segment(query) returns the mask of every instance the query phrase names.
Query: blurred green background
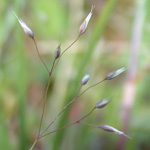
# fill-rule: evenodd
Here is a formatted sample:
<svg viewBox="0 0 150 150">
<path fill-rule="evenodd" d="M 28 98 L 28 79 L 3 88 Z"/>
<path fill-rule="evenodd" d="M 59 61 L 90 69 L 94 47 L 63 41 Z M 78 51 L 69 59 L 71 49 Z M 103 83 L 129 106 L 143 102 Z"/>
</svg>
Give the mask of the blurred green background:
<svg viewBox="0 0 150 150">
<path fill-rule="evenodd" d="M 150 91 L 150 72 L 150 1 L 148 0 L 52 0 L 1 0 L 0 3 L 0 150 L 26 150 L 30 148 L 37 135 L 42 109 L 42 100 L 48 80 L 48 75 L 45 68 L 38 58 L 33 41 L 25 35 L 12 12 L 13 11 L 28 24 L 34 32 L 37 43 L 42 57 L 48 66 L 52 66 L 54 50 L 61 41 L 63 51 L 77 36 L 80 25 L 89 12 L 92 5 L 96 6 L 93 12 L 93 15 L 86 32 L 65 54 L 62 58 L 52 77 L 52 81 L 48 93 L 46 108 L 42 130 L 70 100 L 74 98 L 80 85 L 80 80 L 86 73 L 90 73 L 90 80 L 83 89 L 103 79 L 107 73 L 122 67 L 126 67 L 128 71 L 113 80 L 107 81 L 85 93 L 79 100 L 66 110 L 49 131 L 51 131 L 76 120 L 90 111 L 98 100 L 107 97 L 111 97 L 112 101 L 107 107 L 101 110 L 93 112 L 91 116 L 83 121 L 96 125 L 100 125 L 107 124 L 124 131 L 133 138 L 131 140 L 125 139 L 121 136 L 103 131 L 99 129 L 81 125 L 75 125 L 41 139 L 35 146 L 34 150 L 117 150 L 150 150 Z"/>
</svg>

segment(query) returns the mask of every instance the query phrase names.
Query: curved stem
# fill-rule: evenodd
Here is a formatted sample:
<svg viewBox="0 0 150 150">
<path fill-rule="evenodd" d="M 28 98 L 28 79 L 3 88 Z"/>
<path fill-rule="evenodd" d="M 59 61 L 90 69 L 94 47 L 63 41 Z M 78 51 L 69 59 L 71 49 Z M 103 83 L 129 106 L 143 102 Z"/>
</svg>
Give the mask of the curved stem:
<svg viewBox="0 0 150 150">
<path fill-rule="evenodd" d="M 88 90 L 98 85 L 106 80 L 107 79 L 104 79 L 99 82 L 95 84 L 94 84 L 91 86 L 85 89 L 79 96 L 80 97 L 82 95 Z"/>
<path fill-rule="evenodd" d="M 58 60 L 54 68 L 54 70 L 57 66 L 60 60 L 63 55 L 69 48 L 75 44 L 81 35 L 79 34 L 75 40 L 63 51 L 58 59 Z"/>
<path fill-rule="evenodd" d="M 44 61 L 40 55 L 37 44 L 35 40 L 35 38 L 32 38 L 33 41 L 35 45 L 36 49 L 36 50 L 41 61 L 45 67 L 48 73 L 49 73 L 49 70 L 47 66 Z"/>
<path fill-rule="evenodd" d="M 76 97 L 72 100 L 59 112 L 58 117 L 64 112 L 66 108 L 70 105 L 77 99 L 82 86 L 82 84 L 79 89 Z"/>
<path fill-rule="evenodd" d="M 80 123 L 80 121 L 86 118 L 90 115 L 93 114 L 91 113 L 95 110 L 95 106 L 88 114 L 78 120 L 77 123 Z"/>
</svg>

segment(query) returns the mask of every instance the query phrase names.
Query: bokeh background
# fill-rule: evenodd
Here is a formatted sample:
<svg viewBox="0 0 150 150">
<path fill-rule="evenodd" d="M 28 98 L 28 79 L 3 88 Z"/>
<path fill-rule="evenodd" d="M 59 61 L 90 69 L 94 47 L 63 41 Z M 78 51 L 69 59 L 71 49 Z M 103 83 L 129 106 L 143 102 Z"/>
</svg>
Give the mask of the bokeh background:
<svg viewBox="0 0 150 150">
<path fill-rule="evenodd" d="M 60 42 L 62 43 L 62 50 L 66 48 L 77 36 L 79 27 L 82 22 L 89 12 L 92 5 L 96 6 L 93 12 L 93 15 L 86 32 L 65 54 L 62 58 L 52 77 L 52 81 L 49 88 L 43 125 L 42 130 L 56 115 L 63 106 L 76 96 L 80 83 L 81 78 L 88 72 L 90 75 L 90 80 L 83 89 L 103 79 L 107 73 L 122 67 L 126 67 L 127 71 L 113 80 L 107 81 L 96 87 L 90 90 L 81 97 L 72 106 L 67 109 L 49 131 L 59 128 L 76 120 L 90 111 L 98 100 L 107 97 L 111 97 L 112 101 L 108 106 L 101 110 L 95 111 L 84 121 L 95 125 L 100 125 L 107 124 L 125 132 L 132 137 L 132 141 L 121 136 L 84 125 L 75 125 L 41 139 L 35 146 L 34 150 L 117 150 L 150 150 L 150 94 L 150 72 L 150 0 L 49 0 L 1 0 L 0 3 L 0 150 L 26 150 L 30 148 L 37 134 L 42 110 L 43 98 L 48 80 L 48 75 L 45 68 L 38 58 L 33 41 L 25 35 L 12 12 L 13 11 L 29 25 L 34 32 L 41 56 L 50 68 L 52 65 L 55 49 Z"/>
</svg>

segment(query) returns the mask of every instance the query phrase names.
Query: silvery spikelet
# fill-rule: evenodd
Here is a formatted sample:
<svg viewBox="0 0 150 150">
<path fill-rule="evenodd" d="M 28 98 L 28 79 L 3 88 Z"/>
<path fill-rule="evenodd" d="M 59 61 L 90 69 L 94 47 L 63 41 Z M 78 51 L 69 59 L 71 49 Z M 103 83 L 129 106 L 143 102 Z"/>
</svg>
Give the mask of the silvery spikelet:
<svg viewBox="0 0 150 150">
<path fill-rule="evenodd" d="M 110 98 L 106 98 L 108 99 L 102 99 L 97 102 L 95 106 L 95 108 L 100 109 L 104 107 L 110 102 Z"/>
<path fill-rule="evenodd" d="M 111 126 L 107 125 L 103 125 L 99 127 L 105 131 L 112 132 L 113 132 L 117 134 L 126 136 L 127 138 L 131 139 L 131 137 L 130 137 L 123 132 Z"/>
<path fill-rule="evenodd" d="M 83 85 L 85 85 L 88 81 L 90 76 L 91 75 L 87 74 L 82 78 L 81 83 Z"/>
<path fill-rule="evenodd" d="M 79 31 L 80 36 L 82 34 L 86 31 L 88 24 L 91 18 L 93 13 L 92 12 L 95 6 L 92 6 L 90 13 L 88 15 L 80 26 Z"/>
<path fill-rule="evenodd" d="M 116 77 L 125 71 L 127 69 L 125 67 L 118 69 L 118 70 L 111 72 L 107 74 L 105 79 L 108 80 L 110 80 Z"/>
<path fill-rule="evenodd" d="M 15 16 L 19 22 L 26 35 L 27 35 L 33 39 L 34 37 L 34 33 L 33 32 L 22 19 L 19 19 L 17 15 L 13 12 Z"/>
</svg>

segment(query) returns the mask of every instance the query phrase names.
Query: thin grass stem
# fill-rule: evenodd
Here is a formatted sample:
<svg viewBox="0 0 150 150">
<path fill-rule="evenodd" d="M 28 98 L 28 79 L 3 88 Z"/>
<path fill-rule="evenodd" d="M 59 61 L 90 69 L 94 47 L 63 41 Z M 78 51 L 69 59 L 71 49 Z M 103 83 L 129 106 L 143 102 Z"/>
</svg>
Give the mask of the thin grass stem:
<svg viewBox="0 0 150 150">
<path fill-rule="evenodd" d="M 46 136 L 59 131 L 65 128 L 73 125 L 77 123 L 75 122 L 73 123 L 72 123 L 68 125 L 63 126 L 63 127 L 53 131 L 39 137 L 40 139 Z"/>
<path fill-rule="evenodd" d="M 44 99 L 44 104 L 43 105 L 41 118 L 40 123 L 39 129 L 38 136 L 40 135 L 41 128 L 44 115 L 45 107 L 46 101 L 48 90 L 50 83 L 51 77 L 49 75 L 48 84 L 47 85 L 45 94 Z"/>
<path fill-rule="evenodd" d="M 77 122 L 80 123 L 80 121 L 86 118 L 90 115 L 93 114 L 91 113 L 95 110 L 95 106 L 88 114 L 78 120 Z"/>
<path fill-rule="evenodd" d="M 81 124 L 87 125 L 92 127 L 99 128 L 99 126 L 98 126 L 84 122 L 78 122 Z"/>
<path fill-rule="evenodd" d="M 39 52 L 37 44 L 35 38 L 32 38 L 33 41 L 35 45 L 36 49 L 36 50 L 41 61 L 45 67 L 49 75 L 49 70 L 47 66 L 41 56 Z"/>
<path fill-rule="evenodd" d="M 56 59 L 54 59 L 51 69 L 50 74 L 49 72 L 49 76 L 51 76 L 55 65 Z"/>
<path fill-rule="evenodd" d="M 54 68 L 54 70 L 57 66 L 61 58 L 66 51 L 77 42 L 81 35 L 79 34 L 75 40 L 63 51 L 58 59 L 58 60 Z"/>
<path fill-rule="evenodd" d="M 52 122 L 51 120 L 51 122 L 46 128 L 40 135 L 40 138 L 49 128 L 49 127 L 53 125 L 54 122 L 55 124 L 55 122 L 59 117 L 65 110 L 65 109 L 75 101 L 88 90 L 91 89 L 91 88 L 96 86 L 106 80 L 104 79 L 99 82 L 95 84 L 94 84 L 91 86 L 87 88 L 80 94 L 79 93 L 81 89 L 82 86 L 79 87 L 81 88 L 79 88 L 77 96 L 68 103 L 58 114 Z"/>
<path fill-rule="evenodd" d="M 92 85 L 84 90 L 79 96 L 79 97 L 85 93 L 85 92 L 94 87 L 105 81 L 107 79 L 105 79 L 101 80 L 101 81 L 97 83 Z"/>
<path fill-rule="evenodd" d="M 59 117 L 67 108 L 67 107 L 73 103 L 78 97 L 81 89 L 82 88 L 82 84 L 79 88 L 79 89 L 75 98 L 70 101 L 58 114 L 54 119 L 54 120 L 51 121 L 51 122 L 41 134 L 40 136 L 44 134 L 49 128 L 54 122 L 55 124 L 55 122 Z"/>
<path fill-rule="evenodd" d="M 49 74 L 48 84 L 47 85 L 44 98 L 44 104 L 43 105 L 41 118 L 40 123 L 39 129 L 38 136 L 40 135 L 41 128 L 44 115 L 45 108 L 47 95 L 50 83 L 52 73 L 55 63 L 56 59 L 53 60 L 53 66 L 52 64 L 51 70 Z"/>
<path fill-rule="evenodd" d="M 37 142 L 37 140 L 36 138 L 33 144 L 29 150 L 33 150 L 34 147 Z"/>
<path fill-rule="evenodd" d="M 79 120 L 72 123 L 64 126 L 61 128 L 50 132 L 44 135 L 42 135 L 38 138 L 42 138 L 48 135 L 56 132 L 61 130 L 65 128 L 73 125 L 76 124 L 80 123 L 80 121 L 84 119 L 90 115 L 93 114 L 91 113 L 95 110 L 95 106 L 88 114 L 79 119 Z"/>
</svg>

